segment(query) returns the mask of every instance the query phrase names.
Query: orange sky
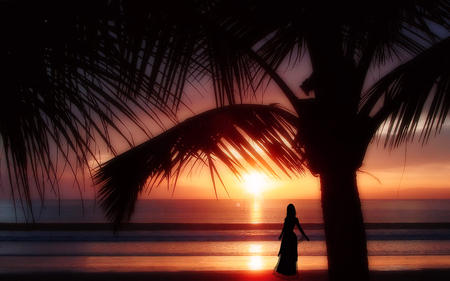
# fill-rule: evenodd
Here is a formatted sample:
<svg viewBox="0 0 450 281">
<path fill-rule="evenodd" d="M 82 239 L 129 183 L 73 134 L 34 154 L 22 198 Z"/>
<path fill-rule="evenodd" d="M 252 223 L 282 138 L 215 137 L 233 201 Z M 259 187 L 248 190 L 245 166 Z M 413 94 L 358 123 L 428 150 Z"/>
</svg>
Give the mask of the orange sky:
<svg viewBox="0 0 450 281">
<path fill-rule="evenodd" d="M 374 143 L 369 146 L 364 163 L 361 168 L 362 172 L 358 173 L 358 182 L 360 193 L 362 199 L 409 199 L 413 198 L 434 199 L 450 199 L 450 124 L 448 124 L 440 135 L 430 139 L 429 144 L 423 147 L 417 143 L 408 143 L 406 151 L 404 146 L 390 152 L 381 146 Z M 286 175 L 279 173 L 280 179 L 271 178 L 267 176 L 261 176 L 259 184 L 263 187 L 255 194 L 251 193 L 251 189 L 255 189 L 249 183 L 241 182 L 225 168 L 218 165 L 223 180 L 232 199 L 249 198 L 256 196 L 266 199 L 320 199 L 319 179 L 312 176 L 308 173 L 303 177 L 289 179 Z M 204 167 L 201 172 L 193 175 L 181 175 L 172 198 L 172 185 L 168 192 L 167 185 L 163 185 L 155 189 L 149 194 L 143 194 L 140 198 L 161 199 L 216 199 L 208 168 Z M 70 178 L 60 180 L 62 198 L 80 198 L 80 192 L 76 187 L 72 187 L 72 179 Z M 84 198 L 95 198 L 95 189 L 91 187 L 88 180 L 86 187 L 81 193 Z M 218 199 L 227 200 L 228 196 L 222 186 L 218 185 L 217 189 Z M 8 198 L 8 191 L 5 186 L 0 198 Z M 112 156 L 108 151 L 101 158 L 105 161 Z M 46 199 L 56 199 L 56 197 L 47 191 Z M 146 140 L 146 137 L 137 138 L 137 144 Z M 122 150 L 127 149 L 122 145 Z"/>
<path fill-rule="evenodd" d="M 383 148 L 382 144 L 373 143 L 369 146 L 364 163 L 358 176 L 358 183 L 361 199 L 409 199 L 413 198 L 434 199 L 450 199 L 450 122 L 448 122 L 438 136 L 430 139 L 428 144 L 423 147 L 416 141 L 407 145 L 406 150 L 404 146 L 391 151 Z M 264 176 L 265 184 L 258 196 L 265 199 L 320 199 L 319 180 L 308 173 L 305 177 L 290 179 L 280 172 L 281 179 L 275 179 Z M 149 194 L 143 194 L 140 198 L 163 199 L 216 199 L 208 168 L 204 167 L 201 173 L 181 176 L 177 184 L 175 192 L 172 198 L 172 186 L 168 192 L 166 184 L 155 189 Z M 249 187 L 240 181 L 223 167 L 220 172 L 232 199 L 247 198 L 256 196 L 248 191 Z M 197 113 L 214 107 L 214 102 L 193 96 L 190 107 Z M 62 193 L 63 198 L 80 198 L 77 188 L 65 188 Z M 266 93 L 264 99 L 264 103 L 278 102 L 283 104 L 283 97 L 276 94 L 270 95 Z M 147 137 L 129 128 L 133 134 L 136 144 L 146 141 Z M 223 187 L 219 185 L 217 189 L 218 198 L 227 200 L 228 196 Z M 88 186 L 83 193 L 84 198 L 94 198 L 95 190 Z M 118 141 L 116 145 L 118 153 L 127 149 L 123 141 Z M 109 152 L 104 152 L 101 160 L 106 160 L 112 156 Z M 190 116 L 182 112 L 180 121 Z M 293 89 L 296 82 L 294 81 L 291 86 Z"/>
<path fill-rule="evenodd" d="M 440 135 L 430 139 L 429 143 L 423 147 L 416 142 L 399 148 L 391 152 L 374 143 L 369 146 L 364 163 L 358 176 L 358 182 L 361 199 L 406 199 L 413 198 L 450 199 L 450 121 L 444 127 Z M 319 180 L 308 173 L 305 177 L 290 179 L 280 172 L 281 179 L 263 177 L 264 186 L 256 195 L 249 192 L 251 188 L 222 167 L 221 174 L 231 198 L 236 199 L 257 196 L 266 199 L 320 199 Z M 215 199 L 215 193 L 212 186 L 208 168 L 205 167 L 200 174 L 181 176 L 173 197 L 172 196 L 172 186 L 168 192 L 167 186 L 161 186 L 148 194 L 143 194 L 141 198 L 164 199 Z M 205 92 L 202 97 L 197 94 L 190 95 L 189 106 L 196 114 L 214 107 L 214 101 L 203 98 L 212 96 Z M 293 68 L 285 78 L 290 88 L 299 90 L 299 81 L 303 81 L 308 75 L 309 69 Z M 62 187 L 61 192 L 62 198 L 80 198 L 80 190 L 67 186 L 72 186 L 72 179 L 66 179 L 62 178 L 60 182 Z M 276 87 L 269 87 L 265 93 L 263 102 L 267 104 L 274 102 L 283 104 L 284 97 L 278 93 Z M 146 141 L 147 137 L 131 126 L 126 128 L 132 133 L 136 144 Z M 86 188 L 81 193 L 84 198 L 94 198 L 96 190 L 90 186 L 88 181 Z M 126 150 L 127 146 L 123 140 L 117 139 L 115 146 L 118 152 Z M 227 200 L 228 196 L 223 187 L 219 185 L 217 189 L 218 198 Z M 183 110 L 180 115 L 180 120 L 190 117 L 190 110 Z M 104 151 L 101 158 L 104 162 L 111 157 L 111 153 Z M 5 186 L 0 198 L 8 198 L 8 191 Z M 51 193 L 47 192 L 47 199 L 55 199 Z"/>
<path fill-rule="evenodd" d="M 446 146 L 449 142 L 449 134 L 444 134 L 430 141 L 427 146 L 422 147 L 418 144 L 408 144 L 405 163 L 405 151 L 404 147 L 390 152 L 374 144 L 369 147 L 363 166 L 358 174 L 358 182 L 361 198 L 366 199 L 450 199 L 450 151 Z M 308 173 L 305 177 L 291 179 L 280 173 L 281 179 L 276 179 L 265 176 L 261 176 L 264 180 L 259 196 L 265 199 L 320 199 L 319 179 L 312 176 Z M 215 195 L 207 169 L 204 169 L 203 173 L 188 178 L 182 177 L 172 198 L 209 198 L 214 199 Z M 240 182 L 223 168 L 223 177 L 230 195 L 233 199 L 253 197 L 251 183 Z M 167 191 L 167 186 L 161 186 L 150 194 L 147 198 L 171 198 L 172 193 Z M 218 199 L 227 199 L 228 197 L 223 188 L 218 186 Z"/>
<path fill-rule="evenodd" d="M 372 143 L 369 147 L 364 163 L 358 174 L 358 182 L 361 199 L 450 199 L 450 151 L 448 144 L 450 144 L 450 124 L 444 128 L 442 133 L 435 138 L 431 138 L 428 144 L 423 147 L 418 143 L 408 143 L 406 151 L 404 146 L 392 151 L 383 148 L 381 144 Z M 320 192 L 319 179 L 310 175 L 308 171 L 304 177 L 289 179 L 286 175 L 279 173 L 281 179 L 271 178 L 263 174 L 256 180 L 258 187 L 256 193 L 252 193 L 251 179 L 246 182 L 241 182 L 225 168 L 218 165 L 227 189 L 232 199 L 259 197 L 265 199 L 320 199 Z M 216 199 L 208 168 L 204 167 L 201 172 L 191 175 L 181 175 L 172 198 L 172 186 L 168 189 L 166 184 L 152 190 L 150 194 L 145 193 L 140 198 L 161 199 Z M 216 187 L 219 200 L 228 200 L 228 195 L 220 184 Z M 74 197 L 79 198 L 78 190 L 73 188 L 64 190 L 63 197 Z M 87 188 L 83 193 L 85 198 L 92 198 L 95 191 L 91 188 Z M 249 168 L 250 173 L 254 172 Z"/>
</svg>

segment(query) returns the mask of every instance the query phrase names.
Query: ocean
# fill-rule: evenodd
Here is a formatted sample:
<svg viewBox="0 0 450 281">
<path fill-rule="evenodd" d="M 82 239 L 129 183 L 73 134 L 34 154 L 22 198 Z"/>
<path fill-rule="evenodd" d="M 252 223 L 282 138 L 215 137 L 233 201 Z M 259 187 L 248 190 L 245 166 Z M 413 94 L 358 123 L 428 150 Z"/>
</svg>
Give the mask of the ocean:
<svg viewBox="0 0 450 281">
<path fill-rule="evenodd" d="M 10 201 L 0 201 L 0 247 L 0 272 L 14 270 L 52 268 L 66 269 L 113 270 L 138 267 L 144 270 L 217 270 L 246 269 L 271 269 L 276 263 L 279 244 L 278 237 L 281 231 L 288 203 L 295 205 L 300 222 L 311 241 L 298 243 L 299 268 L 326 268 L 326 249 L 322 223 L 321 204 L 319 200 L 220 200 L 139 200 L 132 221 L 116 234 L 112 232 L 100 209 L 93 200 L 79 200 L 45 201 L 45 208 L 37 201 L 34 208 L 36 226 L 24 223 L 28 220 L 18 208 L 16 213 Z M 362 206 L 367 232 L 369 259 L 372 267 L 381 270 L 391 270 L 406 267 L 411 268 L 450 267 L 450 200 L 362 200 Z"/>
</svg>

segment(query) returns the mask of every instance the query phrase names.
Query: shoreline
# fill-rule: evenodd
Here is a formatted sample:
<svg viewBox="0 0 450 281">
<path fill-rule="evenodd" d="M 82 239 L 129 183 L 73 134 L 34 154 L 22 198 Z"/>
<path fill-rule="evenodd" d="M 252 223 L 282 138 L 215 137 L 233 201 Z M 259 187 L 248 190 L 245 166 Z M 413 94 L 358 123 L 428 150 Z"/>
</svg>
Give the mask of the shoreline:
<svg viewBox="0 0 450 281">
<path fill-rule="evenodd" d="M 7 274 L 42 272 L 50 272 L 54 273 L 65 272 L 93 273 L 108 272 L 124 273 L 129 272 L 177 272 L 181 271 L 192 272 L 223 272 L 272 271 L 278 260 L 278 256 L 0 256 L 0 273 Z M 450 271 L 450 255 L 423 255 L 421 256 L 369 256 L 369 270 L 375 272 L 409 271 L 414 272 L 437 269 Z M 306 272 L 313 271 L 327 271 L 327 256 L 299 256 L 298 270 Z"/>
<path fill-rule="evenodd" d="M 281 280 L 273 275 L 271 270 L 262 270 L 260 271 L 185 271 L 163 272 L 147 272 L 143 271 L 125 272 L 75 272 L 71 271 L 57 272 L 36 272 L 0 273 L 1 280 L 6 281 L 20 280 L 49 281 L 73 281 L 77 280 L 90 281 L 106 280 L 110 281 L 147 280 L 152 280 L 156 281 L 161 280 L 169 281 L 186 280 L 208 281 L 212 280 L 217 281 L 233 280 L 262 281 L 270 281 Z M 437 281 L 445 281 L 450 280 L 450 269 L 425 269 L 421 270 L 382 271 L 370 271 L 370 281 L 426 281 L 430 280 Z M 311 281 L 328 281 L 327 270 L 300 270 L 296 280 Z"/>
</svg>

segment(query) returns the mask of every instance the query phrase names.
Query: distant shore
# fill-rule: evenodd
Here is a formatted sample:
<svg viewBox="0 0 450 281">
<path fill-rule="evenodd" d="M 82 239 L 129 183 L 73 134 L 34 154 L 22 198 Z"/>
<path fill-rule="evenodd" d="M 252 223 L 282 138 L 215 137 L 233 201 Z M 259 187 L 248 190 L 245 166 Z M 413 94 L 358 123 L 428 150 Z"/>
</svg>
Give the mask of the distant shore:
<svg viewBox="0 0 450 281">
<path fill-rule="evenodd" d="M 281 280 L 274 276 L 271 271 L 188 271 L 166 272 L 68 272 L 38 272 L 16 273 L 0 273 L 0 279 L 3 281 L 58 281 L 62 280 L 67 281 L 73 281 L 77 280 L 88 281 L 108 280 L 109 281 L 127 281 L 131 280 L 138 281 L 150 280 L 157 281 L 161 280 L 168 281 L 188 280 L 207 281 L 226 281 L 224 280 L 233 281 L 241 280 L 252 281 L 270 281 Z M 431 280 L 436 281 L 446 281 L 450 280 L 450 269 L 428 269 L 424 270 L 404 271 L 370 271 L 370 281 L 427 281 Z M 299 271 L 298 279 L 304 281 L 328 281 L 326 270 L 308 270 L 306 271 Z"/>
</svg>

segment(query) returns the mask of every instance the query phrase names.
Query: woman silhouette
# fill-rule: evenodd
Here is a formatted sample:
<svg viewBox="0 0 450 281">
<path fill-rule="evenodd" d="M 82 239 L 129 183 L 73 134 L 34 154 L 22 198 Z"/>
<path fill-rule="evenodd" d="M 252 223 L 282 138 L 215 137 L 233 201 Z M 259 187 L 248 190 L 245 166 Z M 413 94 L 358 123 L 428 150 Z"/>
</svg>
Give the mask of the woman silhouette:
<svg viewBox="0 0 450 281">
<path fill-rule="evenodd" d="M 287 213 L 282 231 L 278 240 L 282 239 L 280 249 L 278 254 L 279 258 L 278 263 L 275 269 L 276 272 L 285 276 L 291 276 L 296 275 L 297 271 L 297 261 L 298 257 L 297 246 L 298 243 L 296 233 L 295 235 L 294 231 L 295 224 L 305 239 L 309 241 L 309 239 L 303 230 L 296 215 L 296 211 L 293 204 L 289 204 L 287 207 Z"/>
</svg>

